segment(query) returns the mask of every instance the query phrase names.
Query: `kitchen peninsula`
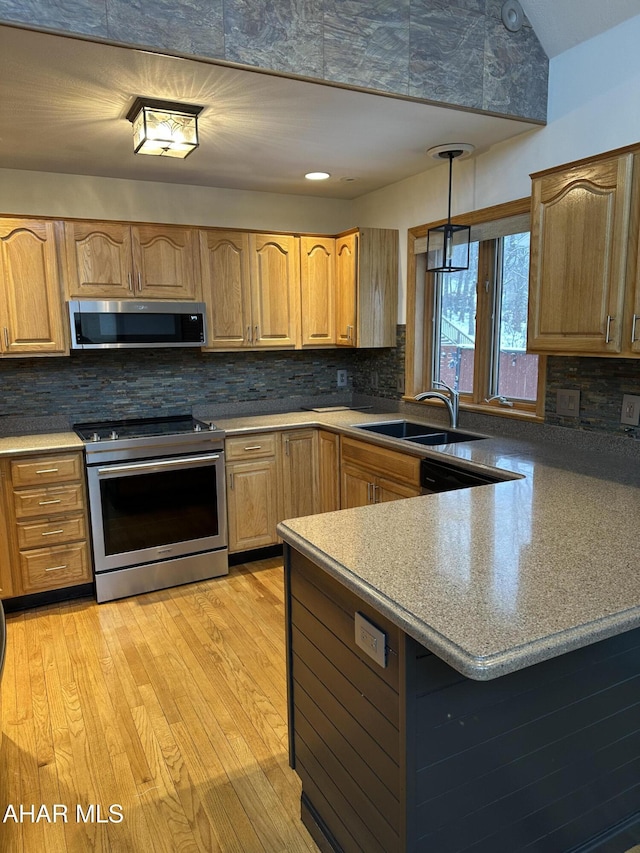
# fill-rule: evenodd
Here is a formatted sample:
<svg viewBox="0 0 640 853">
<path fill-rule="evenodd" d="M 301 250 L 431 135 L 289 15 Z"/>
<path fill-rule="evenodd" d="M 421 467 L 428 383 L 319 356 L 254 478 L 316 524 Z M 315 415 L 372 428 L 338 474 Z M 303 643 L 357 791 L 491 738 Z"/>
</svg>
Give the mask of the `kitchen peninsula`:
<svg viewBox="0 0 640 853">
<path fill-rule="evenodd" d="M 640 577 L 637 571 L 635 522 L 640 516 L 640 475 L 629 462 L 546 445 L 491 440 L 455 446 L 451 453 L 522 476 L 509 482 L 287 521 L 277 528 L 286 544 L 289 655 L 290 761 L 303 781 L 302 818 L 323 849 L 381 851 L 542 851 L 546 853 L 593 850 L 621 853 L 640 840 L 638 777 L 640 654 Z M 384 657 L 382 667 L 361 646 Z"/>
</svg>

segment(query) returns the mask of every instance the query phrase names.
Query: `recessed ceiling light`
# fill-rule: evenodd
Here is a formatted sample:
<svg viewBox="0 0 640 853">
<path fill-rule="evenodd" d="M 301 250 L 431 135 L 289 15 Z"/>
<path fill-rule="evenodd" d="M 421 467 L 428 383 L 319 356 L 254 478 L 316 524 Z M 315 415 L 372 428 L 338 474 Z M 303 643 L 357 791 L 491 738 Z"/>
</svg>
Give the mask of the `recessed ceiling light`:
<svg viewBox="0 0 640 853">
<path fill-rule="evenodd" d="M 330 178 L 330 173 L 325 172 L 321 171 L 317 171 L 315 172 L 310 172 L 305 174 L 305 178 L 309 180 L 316 181 L 321 181 Z"/>
</svg>

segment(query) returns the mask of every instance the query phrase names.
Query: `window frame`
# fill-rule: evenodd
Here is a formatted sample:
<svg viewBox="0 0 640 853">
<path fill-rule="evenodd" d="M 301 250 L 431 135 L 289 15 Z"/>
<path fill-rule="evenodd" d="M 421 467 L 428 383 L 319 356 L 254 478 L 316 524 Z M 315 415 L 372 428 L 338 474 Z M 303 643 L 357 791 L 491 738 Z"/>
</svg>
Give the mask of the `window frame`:
<svg viewBox="0 0 640 853">
<path fill-rule="evenodd" d="M 442 223 L 437 222 L 410 228 L 408 233 L 407 293 L 407 319 L 404 400 L 411 401 L 416 394 L 432 388 L 435 330 L 434 306 L 436 274 L 426 273 L 426 254 L 416 254 L 416 241 L 424 242 L 428 229 Z M 544 401 L 546 370 L 546 356 L 539 356 L 537 395 L 535 401 L 513 400 L 513 407 L 501 405 L 499 400 L 486 401 L 491 383 L 495 357 L 494 318 L 498 300 L 494 286 L 487 289 L 478 284 L 474 381 L 473 394 L 460 394 L 460 409 L 495 415 L 540 421 L 544 421 Z M 530 212 L 531 198 L 526 198 L 453 217 L 451 222 L 461 222 L 473 226 L 480 226 Z M 478 282 L 493 281 L 497 275 L 497 244 L 494 240 L 481 241 L 478 265 Z M 441 405 L 437 401 L 425 400 L 423 405 Z"/>
</svg>

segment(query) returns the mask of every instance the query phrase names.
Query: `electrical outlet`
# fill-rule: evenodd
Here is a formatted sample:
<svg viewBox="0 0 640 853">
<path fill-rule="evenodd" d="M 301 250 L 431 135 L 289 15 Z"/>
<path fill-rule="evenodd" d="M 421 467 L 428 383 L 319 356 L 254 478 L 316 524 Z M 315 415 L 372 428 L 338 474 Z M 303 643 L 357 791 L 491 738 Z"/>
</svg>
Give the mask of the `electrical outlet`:
<svg viewBox="0 0 640 853">
<path fill-rule="evenodd" d="M 623 399 L 620 422 L 627 425 L 636 426 L 640 425 L 640 396 L 628 395 L 623 395 Z"/>
<path fill-rule="evenodd" d="M 578 417 L 580 405 L 580 390 L 557 390 L 556 414 L 571 417 Z"/>
<path fill-rule="evenodd" d="M 342 388 L 347 387 L 348 381 L 348 373 L 346 369 L 337 369 L 337 387 Z"/>
</svg>

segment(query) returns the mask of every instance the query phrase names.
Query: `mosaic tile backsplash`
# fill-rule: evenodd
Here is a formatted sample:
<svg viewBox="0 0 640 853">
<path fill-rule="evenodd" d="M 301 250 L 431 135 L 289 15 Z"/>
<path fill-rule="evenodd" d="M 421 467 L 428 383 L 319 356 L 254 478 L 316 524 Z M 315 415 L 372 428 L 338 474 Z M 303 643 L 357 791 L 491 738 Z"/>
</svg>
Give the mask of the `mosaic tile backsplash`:
<svg viewBox="0 0 640 853">
<path fill-rule="evenodd" d="M 149 416 L 190 412 L 193 406 L 217 406 L 228 403 L 274 400 L 281 400 L 285 409 L 287 399 L 302 396 L 311 398 L 336 393 L 336 370 L 347 368 L 349 380 L 347 391 L 351 393 L 354 371 L 354 353 L 339 350 L 304 352 L 267 352 L 203 354 L 198 350 L 142 350 L 132 350 L 76 353 L 67 358 L 25 358 L 0 362 L 0 416 L 65 416 L 70 422 L 86 420 Z"/>
<path fill-rule="evenodd" d="M 76 353 L 67 358 L 30 358 L 0 361 L 0 417 L 58 418 L 63 422 L 172 414 L 242 404 L 244 409 L 281 403 L 283 412 L 299 397 L 326 406 L 334 401 L 348 402 L 352 393 L 376 399 L 400 402 L 403 390 L 406 326 L 397 327 L 397 347 L 377 350 L 324 350 L 204 354 L 196 350 L 149 350 Z M 545 424 L 621 436 L 630 434 L 620 421 L 623 394 L 640 395 L 640 360 L 560 357 L 548 357 Z M 556 395 L 559 389 L 580 389 L 581 395 L 579 418 L 568 418 L 555 415 Z M 348 369 L 348 385 L 344 390 L 336 387 L 336 370 Z M 637 427 L 630 435 L 640 437 Z"/>
<path fill-rule="evenodd" d="M 627 427 L 619 422 L 624 394 L 640 395 L 640 360 L 632 359 L 584 358 L 561 356 L 549 356 L 547 362 L 547 381 L 545 407 L 545 423 L 579 429 L 626 434 L 630 432 L 640 437 L 640 430 Z M 580 390 L 579 416 L 574 418 L 560 416 L 555 413 L 557 390 Z"/>
</svg>

